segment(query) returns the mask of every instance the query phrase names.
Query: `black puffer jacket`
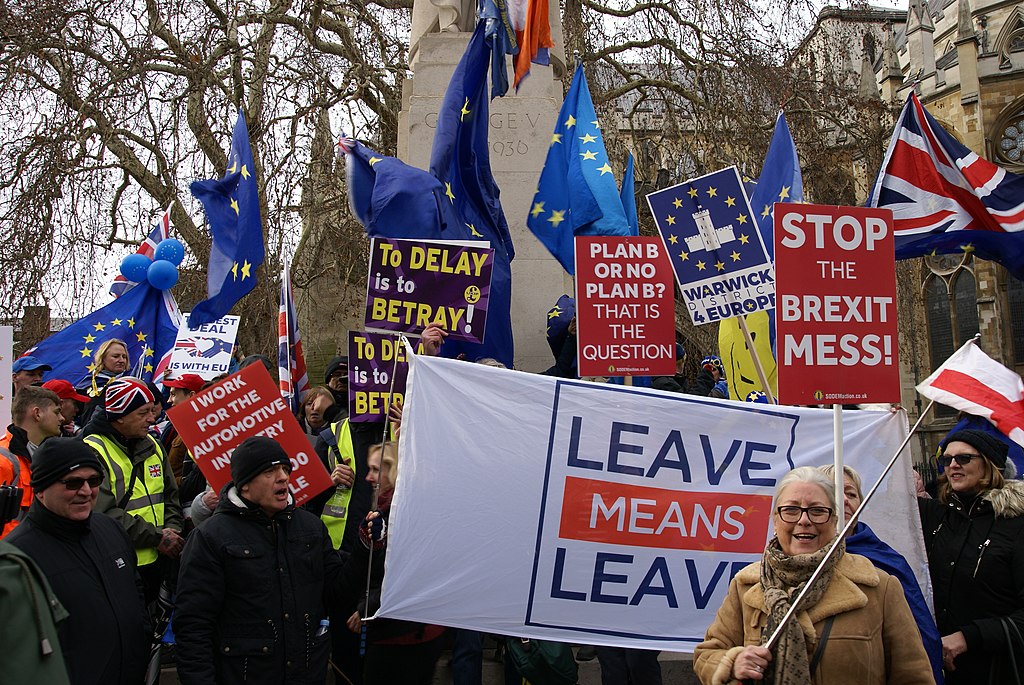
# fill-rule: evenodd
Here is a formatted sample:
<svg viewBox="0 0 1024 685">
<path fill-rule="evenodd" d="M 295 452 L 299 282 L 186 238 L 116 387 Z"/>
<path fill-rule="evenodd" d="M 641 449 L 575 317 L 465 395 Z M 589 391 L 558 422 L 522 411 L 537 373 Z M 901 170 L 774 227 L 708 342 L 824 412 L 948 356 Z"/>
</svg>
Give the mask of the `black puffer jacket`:
<svg viewBox="0 0 1024 685">
<path fill-rule="evenodd" d="M 1007 481 L 1003 488 L 988 491 L 979 497 L 964 497 L 953 494 L 948 505 L 936 500 L 918 499 L 932 581 L 937 625 L 942 637 L 962 630 L 967 643 L 967 651 L 955 660 L 956 670 L 946 674 L 946 683 L 989 683 L 990 673 L 996 678 L 995 682 L 1012 682 L 999 676 L 1007 666 L 1009 646 L 1000 617 L 1009 617 L 1024 635 L 1024 485 L 1022 481 Z M 1017 650 L 1018 664 L 1024 657 L 1024 652 Z"/>
<path fill-rule="evenodd" d="M 333 547 L 324 523 L 310 513 L 290 506 L 270 519 L 260 508 L 245 503 L 230 483 L 221 492 L 221 501 L 213 517 L 192 533 L 183 554 L 179 576 L 175 620 L 178 655 L 178 675 L 183 685 L 220 685 L 240 683 L 305 685 L 324 683 L 330 646 L 329 635 L 316 636 L 320 621 L 327 616 L 326 604 L 338 602 L 353 603 L 359 584 L 359 573 Z"/>
</svg>

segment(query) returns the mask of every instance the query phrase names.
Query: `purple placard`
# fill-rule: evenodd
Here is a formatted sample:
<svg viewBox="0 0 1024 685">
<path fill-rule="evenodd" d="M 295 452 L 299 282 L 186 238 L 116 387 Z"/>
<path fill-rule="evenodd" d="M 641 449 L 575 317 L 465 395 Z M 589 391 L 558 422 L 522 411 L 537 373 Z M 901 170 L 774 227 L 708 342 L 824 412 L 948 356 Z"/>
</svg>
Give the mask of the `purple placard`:
<svg viewBox="0 0 1024 685">
<path fill-rule="evenodd" d="M 404 398 L 408 368 L 405 350 L 397 335 L 350 331 L 348 344 L 349 366 L 349 419 L 353 422 L 384 422 L 392 394 L 399 405 Z"/>
<path fill-rule="evenodd" d="M 430 324 L 435 323 L 448 332 L 448 339 L 483 343 L 493 261 L 493 249 L 462 244 L 376 238 L 372 241 L 367 288 L 365 326 L 372 330 L 418 335 Z"/>
</svg>

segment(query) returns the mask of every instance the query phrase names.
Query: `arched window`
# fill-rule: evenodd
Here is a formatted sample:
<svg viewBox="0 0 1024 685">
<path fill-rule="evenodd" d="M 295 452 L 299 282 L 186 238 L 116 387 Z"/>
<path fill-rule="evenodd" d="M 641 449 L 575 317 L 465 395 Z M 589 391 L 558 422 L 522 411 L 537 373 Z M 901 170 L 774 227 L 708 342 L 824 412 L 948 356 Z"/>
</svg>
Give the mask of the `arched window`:
<svg viewBox="0 0 1024 685">
<path fill-rule="evenodd" d="M 995 153 L 995 162 L 1018 173 L 1024 169 L 1024 98 L 1019 98 L 1003 110 L 996 122 L 991 135 L 991 140 Z"/>
<path fill-rule="evenodd" d="M 926 257 L 925 262 L 931 271 L 924 284 L 924 295 L 928 332 L 931 369 L 937 368 L 957 349 L 978 332 L 979 328 L 975 279 L 970 267 L 972 263 L 970 255 L 943 255 L 935 257 Z M 956 411 L 946 406 L 936 404 L 936 417 L 949 417 L 955 415 Z"/>
</svg>

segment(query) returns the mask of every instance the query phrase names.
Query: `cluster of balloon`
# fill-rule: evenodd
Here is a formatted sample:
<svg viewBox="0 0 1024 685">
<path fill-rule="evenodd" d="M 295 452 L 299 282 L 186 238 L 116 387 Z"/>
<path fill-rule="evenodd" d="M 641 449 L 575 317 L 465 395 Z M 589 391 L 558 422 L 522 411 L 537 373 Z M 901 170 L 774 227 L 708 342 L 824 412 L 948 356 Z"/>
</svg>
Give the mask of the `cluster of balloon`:
<svg viewBox="0 0 1024 685">
<path fill-rule="evenodd" d="M 120 266 L 120 272 L 127 280 L 138 283 L 148 281 L 151 286 L 160 290 L 168 290 L 177 283 L 179 277 L 178 268 L 184 257 L 184 245 L 177 239 L 169 238 L 160 242 L 155 249 L 153 259 L 140 253 L 130 254 L 123 259 Z"/>
</svg>

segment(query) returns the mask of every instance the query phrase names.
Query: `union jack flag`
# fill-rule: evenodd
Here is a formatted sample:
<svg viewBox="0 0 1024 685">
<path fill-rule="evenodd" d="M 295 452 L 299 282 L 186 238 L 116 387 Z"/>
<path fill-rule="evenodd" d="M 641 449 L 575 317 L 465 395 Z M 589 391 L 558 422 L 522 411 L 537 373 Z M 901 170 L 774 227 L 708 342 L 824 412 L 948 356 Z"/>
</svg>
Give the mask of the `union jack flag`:
<svg viewBox="0 0 1024 685">
<path fill-rule="evenodd" d="M 302 396 L 309 390 L 309 383 L 296 316 L 293 295 L 287 265 L 282 274 L 278 327 L 279 331 L 279 357 L 278 361 L 280 389 L 283 397 L 288 401 L 293 413 L 298 413 Z"/>
<path fill-rule="evenodd" d="M 137 253 L 142 254 L 152 259 L 157 245 L 163 240 L 169 238 L 171 206 L 163 212 L 147 237 L 139 246 Z M 137 283 L 128 280 L 122 275 L 118 273 L 109 289 L 110 294 L 116 298 L 121 296 Z"/>
<path fill-rule="evenodd" d="M 959 142 L 931 117 L 912 91 L 902 111 L 867 205 L 888 208 L 894 212 L 896 259 L 926 255 L 969 253 L 1000 263 L 1019 279 L 1024 279 L 1024 176 L 1015 175 L 982 158 Z"/>
<path fill-rule="evenodd" d="M 150 478 L 160 478 L 162 474 L 162 470 L 160 464 L 155 464 L 148 467 Z"/>
</svg>

